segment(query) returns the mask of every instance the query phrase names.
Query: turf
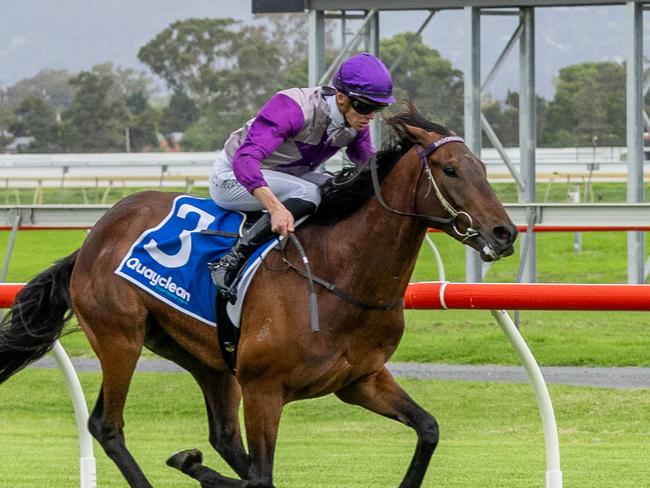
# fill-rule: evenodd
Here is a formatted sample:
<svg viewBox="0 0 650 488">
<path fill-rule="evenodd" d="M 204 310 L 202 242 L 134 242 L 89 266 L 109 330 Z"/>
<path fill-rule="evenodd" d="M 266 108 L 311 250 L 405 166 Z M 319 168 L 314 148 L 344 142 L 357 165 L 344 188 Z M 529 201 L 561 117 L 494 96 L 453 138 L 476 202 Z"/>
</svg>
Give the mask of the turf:
<svg viewBox="0 0 650 488">
<path fill-rule="evenodd" d="M 544 486 L 545 455 L 539 417 L 530 386 L 498 383 L 402 380 L 403 387 L 428 410 L 435 414 L 441 426 L 441 441 L 424 484 L 425 487 L 519 488 Z M 282 421 L 276 459 L 276 486 L 305 488 L 376 487 L 398 486 L 415 445 L 415 434 L 403 425 L 344 404 L 331 396 L 287 405 Z M 650 397 L 647 390 L 613 390 L 558 386 L 550 386 L 560 431 L 561 461 L 567 488 L 636 488 L 647 485 L 650 473 L 647 457 L 650 432 Z M 0 488 L 64 487 L 78 486 L 78 446 L 71 408 L 59 371 L 29 369 L 0 387 Z M 155 487 L 194 487 L 198 484 L 164 465 L 164 460 L 174 451 L 198 446 L 206 455 L 206 464 L 230 473 L 206 442 L 207 428 L 200 393 L 187 374 L 138 374 L 134 379 L 125 415 L 127 441 Z M 96 444 L 98 487 L 107 488 L 127 486 L 113 465 Z M 98 373 L 81 373 L 81 380 L 90 400 L 94 400 L 99 382 Z"/>
</svg>

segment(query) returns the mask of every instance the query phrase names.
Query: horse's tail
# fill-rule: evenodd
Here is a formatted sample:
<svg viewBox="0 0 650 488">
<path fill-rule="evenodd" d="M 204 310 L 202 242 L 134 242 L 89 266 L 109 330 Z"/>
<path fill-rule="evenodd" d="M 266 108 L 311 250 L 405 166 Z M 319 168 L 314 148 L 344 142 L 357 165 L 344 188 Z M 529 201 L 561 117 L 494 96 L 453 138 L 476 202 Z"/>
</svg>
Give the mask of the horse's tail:
<svg viewBox="0 0 650 488">
<path fill-rule="evenodd" d="M 65 324 L 72 314 L 67 312 L 71 309 L 69 288 L 70 278 L 79 251 L 75 251 L 35 277 L 19 292 L 10 311 L 0 322 L 0 383 L 47 353 L 61 334 Z"/>
</svg>

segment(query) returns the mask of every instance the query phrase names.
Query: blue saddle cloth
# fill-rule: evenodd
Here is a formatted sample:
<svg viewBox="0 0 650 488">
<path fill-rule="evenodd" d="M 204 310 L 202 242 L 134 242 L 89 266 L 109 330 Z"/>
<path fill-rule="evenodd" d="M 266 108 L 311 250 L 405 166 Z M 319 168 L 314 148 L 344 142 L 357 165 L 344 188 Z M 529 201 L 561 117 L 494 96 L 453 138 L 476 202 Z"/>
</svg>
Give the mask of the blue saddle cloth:
<svg viewBox="0 0 650 488">
<path fill-rule="evenodd" d="M 241 235 L 241 229 L 245 219 L 244 214 L 223 209 L 210 200 L 184 195 L 175 198 L 170 213 L 155 227 L 145 230 L 135 242 L 116 269 L 115 273 L 138 286 L 174 308 L 203 322 L 214 326 L 216 322 L 214 299 L 216 288 L 207 269 L 207 263 L 216 261 L 235 244 L 237 238 L 202 234 L 202 230 L 217 230 Z"/>
</svg>

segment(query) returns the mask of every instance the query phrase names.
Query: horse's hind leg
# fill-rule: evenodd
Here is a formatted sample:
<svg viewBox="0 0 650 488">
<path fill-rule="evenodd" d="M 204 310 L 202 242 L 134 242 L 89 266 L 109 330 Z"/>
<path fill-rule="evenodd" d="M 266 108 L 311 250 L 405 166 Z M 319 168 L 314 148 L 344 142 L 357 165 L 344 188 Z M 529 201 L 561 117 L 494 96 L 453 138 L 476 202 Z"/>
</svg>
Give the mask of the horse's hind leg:
<svg viewBox="0 0 650 488">
<path fill-rule="evenodd" d="M 89 431 L 95 437 L 111 460 L 115 463 L 124 477 L 132 488 L 151 488 L 151 485 L 126 447 L 123 431 L 123 421 L 120 415 L 120 420 L 117 424 L 108 417 L 104 415 L 104 408 L 105 402 L 102 383 L 102 388 L 88 422 Z"/>
<path fill-rule="evenodd" d="M 200 374 L 195 366 L 188 368 L 200 386 L 203 392 L 208 416 L 210 432 L 210 443 L 224 459 L 243 480 L 248 480 L 251 462 L 244 449 L 239 426 L 238 409 L 241 395 L 239 387 L 234 377 L 228 373 L 224 372 L 211 370 L 212 375 Z M 245 481 L 229 478 L 202 464 L 202 454 L 195 449 L 180 452 L 173 455 L 166 461 L 168 465 L 177 469 L 200 482 L 202 488 L 238 488 L 246 486 L 254 486 Z"/>
<path fill-rule="evenodd" d="M 244 448 L 241 434 L 239 416 L 239 406 L 241 398 L 241 390 L 234 376 L 227 372 L 208 367 L 183 348 L 161 329 L 152 327 L 147 334 L 146 346 L 158 355 L 174 362 L 190 372 L 202 390 L 208 418 L 210 444 L 242 479 L 247 479 L 250 466 L 250 459 Z M 168 461 L 168 465 L 178 469 L 203 483 L 208 483 L 218 475 L 214 470 L 202 465 L 202 454 L 195 449 L 176 453 Z M 216 347 L 213 343 L 206 347 Z"/>
<path fill-rule="evenodd" d="M 413 488 L 420 487 L 439 438 L 439 429 L 435 418 L 423 409 L 397 384 L 385 367 L 382 371 L 359 380 L 336 393 L 345 402 L 358 405 L 385 416 L 401 422 L 411 427 L 416 431 L 418 438 L 416 450 L 400 488 Z"/>
<path fill-rule="evenodd" d="M 95 406 L 88 421 L 89 432 L 95 437 L 109 457 L 116 465 L 131 488 L 151 488 L 152 486 L 125 445 L 123 412 L 131 380 L 142 348 L 144 337 L 144 323 L 127 328 L 94 318 L 92 328 L 84 315 L 77 310 L 78 321 L 87 335 L 102 367 L 103 377 L 101 389 Z"/>
<path fill-rule="evenodd" d="M 242 479 L 248 479 L 251 461 L 244 447 L 241 435 L 239 415 L 239 408 L 241 397 L 241 390 L 235 378 L 229 373 L 220 373 L 220 375 L 208 377 L 208 381 L 199 381 L 205 398 L 210 426 L 210 443 L 224 459 Z"/>
<path fill-rule="evenodd" d="M 238 410 L 241 395 L 238 384 L 233 376 L 228 373 L 210 370 L 210 374 L 197 375 L 194 371 L 192 373 L 203 392 L 209 424 L 209 439 L 212 446 L 242 479 L 247 479 L 250 467 L 250 459 L 244 448 L 240 430 Z M 192 451 L 177 454 L 168 460 L 168 464 L 199 480 L 210 479 L 214 471 L 200 464 L 200 453 Z M 187 467 L 191 458 L 195 465 L 189 473 Z M 185 469 L 180 468 L 184 465 Z"/>
</svg>

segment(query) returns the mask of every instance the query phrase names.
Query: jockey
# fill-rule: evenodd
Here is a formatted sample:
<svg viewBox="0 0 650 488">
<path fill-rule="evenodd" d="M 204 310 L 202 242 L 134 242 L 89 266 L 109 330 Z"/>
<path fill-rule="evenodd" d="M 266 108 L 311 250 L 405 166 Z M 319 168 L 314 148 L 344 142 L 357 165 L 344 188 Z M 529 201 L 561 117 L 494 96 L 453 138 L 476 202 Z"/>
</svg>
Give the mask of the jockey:
<svg viewBox="0 0 650 488">
<path fill-rule="evenodd" d="M 320 202 L 319 186 L 329 177 L 315 170 L 344 147 L 350 160 L 357 164 L 365 164 L 374 153 L 369 131 L 369 122 L 374 119 L 377 112 L 395 101 L 392 95 L 392 77 L 382 61 L 368 53 L 361 53 L 343 61 L 333 77 L 333 87 L 292 88 L 278 92 L 261 108 L 258 114 L 229 136 L 223 151 L 216 157 L 209 179 L 210 195 L 217 204 L 226 209 L 244 211 L 267 211 L 245 233 L 239 242 L 212 267 L 212 277 L 219 291 L 233 302 L 237 295 L 230 288 L 240 268 L 256 248 L 272 237 L 274 233 L 284 236 L 294 231 L 294 221 L 315 211 Z"/>
</svg>

